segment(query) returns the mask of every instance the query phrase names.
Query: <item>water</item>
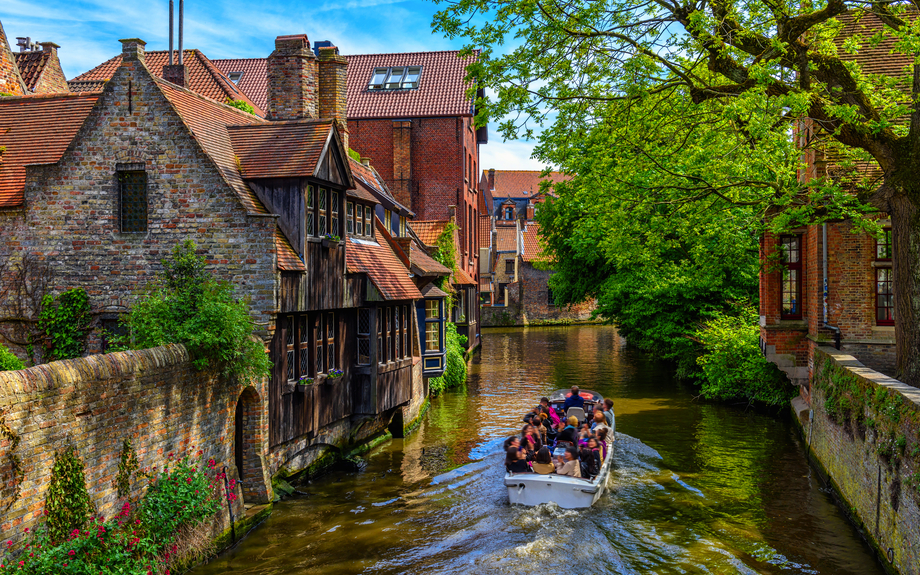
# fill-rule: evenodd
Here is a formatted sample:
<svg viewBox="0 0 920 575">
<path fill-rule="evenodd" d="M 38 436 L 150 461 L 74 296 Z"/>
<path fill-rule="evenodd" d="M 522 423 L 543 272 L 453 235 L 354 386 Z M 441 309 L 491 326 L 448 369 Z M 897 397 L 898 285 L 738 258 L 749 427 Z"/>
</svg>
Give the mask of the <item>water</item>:
<svg viewBox="0 0 920 575">
<path fill-rule="evenodd" d="M 234 550 L 195 570 L 194 575 L 217 574 L 476 573 L 761 574 L 883 575 L 882 569 L 807 464 L 803 448 L 790 420 L 695 400 L 692 388 L 674 381 L 665 367 L 625 347 L 611 327 L 587 327 L 487 330 L 481 352 L 472 363 L 469 387 L 437 398 L 418 432 L 407 440 L 394 440 L 372 453 L 364 470 L 356 473 L 334 472 L 302 487 L 308 496 L 276 504 L 273 515 Z M 574 384 L 595 390 L 615 400 L 619 441 L 610 491 L 590 510 L 565 511 L 549 504 L 534 508 L 510 507 L 502 480 L 502 439 L 520 429 L 523 412 L 549 391 Z"/>
</svg>

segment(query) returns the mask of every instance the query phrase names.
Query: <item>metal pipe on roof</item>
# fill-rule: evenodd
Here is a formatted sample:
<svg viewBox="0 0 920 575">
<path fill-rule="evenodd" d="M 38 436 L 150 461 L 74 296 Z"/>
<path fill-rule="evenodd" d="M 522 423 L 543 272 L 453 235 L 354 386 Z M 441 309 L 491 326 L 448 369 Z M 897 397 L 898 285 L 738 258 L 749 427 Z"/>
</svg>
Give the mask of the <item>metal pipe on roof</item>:
<svg viewBox="0 0 920 575">
<path fill-rule="evenodd" d="M 181 65 L 183 64 L 183 28 L 184 6 L 184 0 L 179 0 L 178 32 L 178 64 Z"/>
<path fill-rule="evenodd" d="M 173 65 L 174 30 L 174 0 L 169 0 L 169 45 L 168 62 L 170 66 Z"/>
</svg>

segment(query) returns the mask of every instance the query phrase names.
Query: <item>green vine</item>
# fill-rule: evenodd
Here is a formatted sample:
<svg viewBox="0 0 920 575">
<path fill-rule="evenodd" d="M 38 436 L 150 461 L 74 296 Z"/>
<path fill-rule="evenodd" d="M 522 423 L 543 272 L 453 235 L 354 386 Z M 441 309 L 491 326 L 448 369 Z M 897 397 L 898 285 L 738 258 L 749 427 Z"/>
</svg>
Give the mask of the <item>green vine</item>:
<svg viewBox="0 0 920 575">
<path fill-rule="evenodd" d="M 243 100 L 235 100 L 228 97 L 225 103 L 230 106 L 236 108 L 240 110 L 254 115 L 255 113 L 254 107 L 250 104 Z"/>
<path fill-rule="evenodd" d="M 124 439 L 118 469 L 118 473 L 115 482 L 119 498 L 129 496 L 131 489 L 131 481 L 132 475 L 138 470 L 139 466 L 137 455 L 129 439 Z"/>
<path fill-rule="evenodd" d="M 12 491 L 8 503 L 4 505 L 4 509 L 8 509 L 18 500 L 21 489 L 21 480 L 23 475 L 21 458 L 15 452 L 21 441 L 21 439 L 6 422 L 4 414 L 0 413 L 0 438 L 5 439 L 8 443 L 7 453 L 6 456 L 9 463 L 10 469 L 11 480 L 2 482 L 4 486 L 11 486 Z"/>
<path fill-rule="evenodd" d="M 66 291 L 56 298 L 47 293 L 42 298 L 42 305 L 38 325 L 44 336 L 42 343 L 45 358 L 49 361 L 67 359 L 81 356 L 85 348 L 86 339 L 91 318 L 89 300 L 85 290 L 81 288 L 75 288 Z"/>
<path fill-rule="evenodd" d="M 90 514 L 92 507 L 86 487 L 83 462 L 78 458 L 75 446 L 68 446 L 64 450 L 56 452 L 45 504 L 48 534 L 52 541 L 57 542 L 66 540 L 74 530 L 79 530 L 85 523 Z"/>
<path fill-rule="evenodd" d="M 454 237 L 458 227 L 455 222 L 449 221 L 436 240 L 435 245 L 436 249 L 432 257 L 437 261 L 449 269 L 455 274 L 457 270 L 458 254 Z M 436 285 L 450 296 L 450 300 L 447 303 L 449 308 L 452 308 L 454 304 L 454 291 L 449 282 L 449 277 L 443 277 L 436 281 Z"/>
</svg>

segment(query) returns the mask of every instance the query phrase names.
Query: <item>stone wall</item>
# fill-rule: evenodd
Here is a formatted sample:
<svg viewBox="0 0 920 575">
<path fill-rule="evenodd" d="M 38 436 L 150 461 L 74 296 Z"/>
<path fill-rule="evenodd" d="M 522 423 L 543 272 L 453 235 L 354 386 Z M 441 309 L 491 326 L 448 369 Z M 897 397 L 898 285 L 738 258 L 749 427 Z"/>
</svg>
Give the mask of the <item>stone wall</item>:
<svg viewBox="0 0 920 575">
<path fill-rule="evenodd" d="M 578 323 L 590 321 L 597 302 L 593 300 L 574 305 L 549 305 L 548 280 L 553 272 L 536 269 L 529 263 L 518 260 L 518 267 L 520 280 L 507 285 L 508 302 L 506 306 L 497 305 L 481 307 L 481 321 L 483 327 Z M 496 281 L 496 299 L 499 294 Z"/>
<path fill-rule="evenodd" d="M 84 463 L 87 485 L 96 513 L 109 518 L 120 509 L 115 482 L 124 439 L 131 439 L 141 470 L 164 467 L 170 455 L 203 450 L 202 457 L 215 459 L 219 468 L 227 467 L 229 476 L 239 478 L 235 463 L 234 420 L 238 404 L 243 416 L 242 437 L 245 492 L 238 485 L 237 518 L 244 503 L 266 503 L 271 497 L 267 459 L 267 403 L 264 380 L 251 387 L 228 382 L 209 373 L 194 370 L 182 345 L 169 346 L 54 362 L 19 371 L 0 373 L 0 415 L 20 442 L 14 453 L 21 459 L 21 476 L 14 477 L 8 440 L 0 444 L 0 503 L 3 518 L 0 527 L 2 539 L 18 541 L 24 529 L 40 522 L 55 452 L 73 444 Z M 132 497 L 140 497 L 146 482 L 136 478 L 132 483 Z M 19 497 L 14 499 L 15 485 L 19 487 Z"/>
<path fill-rule="evenodd" d="M 920 575 L 920 439 L 920 391 L 868 368 L 848 354 L 824 346 L 814 348 L 814 374 L 811 390 L 811 417 L 807 404 L 800 398 L 793 402 L 810 449 L 870 542 L 878 551 L 883 563 L 904 575 Z"/>
</svg>

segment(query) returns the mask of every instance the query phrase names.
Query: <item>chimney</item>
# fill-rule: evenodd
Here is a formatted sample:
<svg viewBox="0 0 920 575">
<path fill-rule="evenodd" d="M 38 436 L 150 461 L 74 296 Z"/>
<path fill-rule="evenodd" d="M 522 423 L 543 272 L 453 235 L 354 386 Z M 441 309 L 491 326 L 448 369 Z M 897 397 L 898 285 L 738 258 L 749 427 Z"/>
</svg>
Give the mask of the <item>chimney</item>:
<svg viewBox="0 0 920 575">
<path fill-rule="evenodd" d="M 173 56 L 173 1 L 170 0 L 169 7 L 169 53 L 168 64 L 163 66 L 162 78 L 167 81 L 182 87 L 188 87 L 188 74 L 183 61 L 183 23 L 184 1 L 180 0 L 178 20 L 179 24 L 177 61 L 174 65 Z"/>
<path fill-rule="evenodd" d="M 491 191 L 495 189 L 495 169 L 489 169 L 488 172 L 488 191 Z"/>
<path fill-rule="evenodd" d="M 346 100 L 347 84 L 346 77 L 347 61 L 345 57 L 339 54 L 338 48 L 334 46 L 329 42 L 317 42 L 318 69 L 319 83 L 318 89 L 319 111 L 319 118 L 333 118 L 337 126 L 345 148 L 348 149 L 349 141 Z"/>
<path fill-rule="evenodd" d="M 145 58 L 145 47 L 146 43 L 142 40 L 137 38 L 132 38 L 128 39 L 121 39 L 122 47 L 122 58 L 124 62 L 135 61 L 144 62 Z"/>
<path fill-rule="evenodd" d="M 526 219 L 527 221 L 531 221 L 534 219 L 535 207 L 533 203 L 532 202 L 528 202 L 526 210 Z"/>
<path fill-rule="evenodd" d="M 39 44 L 42 48 L 43 52 L 48 53 L 52 57 L 56 57 L 57 53 L 57 49 L 61 47 L 53 42 L 40 42 Z"/>
<path fill-rule="evenodd" d="M 187 70 L 184 64 L 175 64 L 173 65 L 164 65 L 162 75 L 163 79 L 167 81 L 182 87 L 188 87 L 188 75 Z"/>
<path fill-rule="evenodd" d="M 412 121 L 393 121 L 393 185 L 391 189 L 396 199 L 403 205 L 414 211 L 418 208 L 412 205 L 411 190 L 412 172 L 411 141 Z"/>
<path fill-rule="evenodd" d="M 275 49 L 268 59 L 268 119 L 275 120 L 315 119 L 317 115 L 317 63 L 306 34 L 278 36 L 275 41 Z"/>
</svg>

